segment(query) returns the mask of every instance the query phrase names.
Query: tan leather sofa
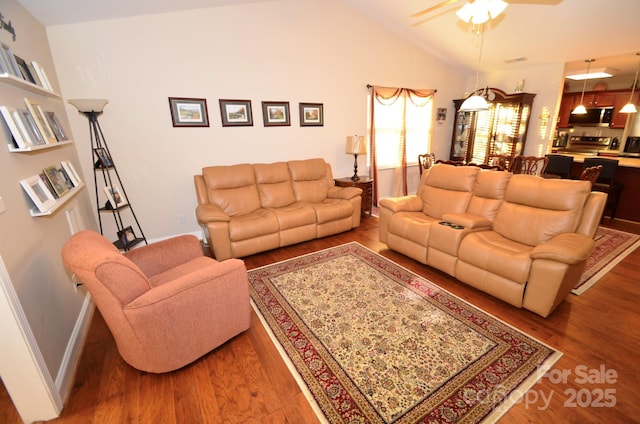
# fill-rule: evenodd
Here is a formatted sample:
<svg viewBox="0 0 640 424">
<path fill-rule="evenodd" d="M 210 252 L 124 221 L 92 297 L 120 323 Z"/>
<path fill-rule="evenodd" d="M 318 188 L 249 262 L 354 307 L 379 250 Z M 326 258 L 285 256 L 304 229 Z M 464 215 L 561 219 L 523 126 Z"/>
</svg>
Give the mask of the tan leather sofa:
<svg viewBox="0 0 640 424">
<path fill-rule="evenodd" d="M 606 201 L 606 193 L 592 192 L 590 182 L 559 179 L 546 179 L 536 176 L 484 170 L 474 166 L 455 166 L 438 164 L 423 173 L 416 195 L 380 199 L 380 240 L 390 248 L 443 271 L 461 281 L 520 308 L 524 308 L 546 317 L 563 301 L 579 280 L 588 257 L 594 246 L 594 238 Z"/>
<path fill-rule="evenodd" d="M 202 175 L 195 175 L 194 180 L 198 204 L 196 211 L 197 220 L 204 227 L 209 246 L 216 259 L 221 260 L 233 257 L 237 258 L 276 248 L 347 231 L 360 225 L 362 189 L 354 187 L 335 187 L 330 165 L 321 158 L 265 164 L 241 164 L 226 166 L 203 167 Z"/>
</svg>

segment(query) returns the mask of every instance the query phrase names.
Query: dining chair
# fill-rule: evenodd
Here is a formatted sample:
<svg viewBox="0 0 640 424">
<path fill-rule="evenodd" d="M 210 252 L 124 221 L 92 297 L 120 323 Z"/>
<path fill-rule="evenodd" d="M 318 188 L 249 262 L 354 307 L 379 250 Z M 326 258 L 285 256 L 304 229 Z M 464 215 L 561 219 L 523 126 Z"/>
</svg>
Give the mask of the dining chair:
<svg viewBox="0 0 640 424">
<path fill-rule="evenodd" d="M 486 164 L 493 167 L 496 166 L 505 171 L 510 171 L 513 164 L 514 157 L 510 155 L 493 154 L 488 155 Z"/>
<path fill-rule="evenodd" d="M 585 168 L 584 168 L 580 175 L 579 179 L 582 180 L 590 181 L 592 185 L 597 181 L 602 171 L 603 167 L 602 165 L 597 165 Z"/>
<path fill-rule="evenodd" d="M 419 175 L 421 176 L 424 170 L 425 170 L 431 167 L 435 162 L 435 154 L 433 153 L 426 153 L 424 154 L 419 154 L 418 157 Z"/>
<path fill-rule="evenodd" d="M 605 206 L 605 211 L 610 210 L 610 217 L 612 221 L 615 217 L 622 191 L 624 187 L 622 183 L 616 181 L 616 175 L 619 162 L 617 159 L 613 159 L 597 157 L 589 157 L 584 159 L 583 164 L 583 170 L 593 166 L 602 165 L 602 169 L 600 174 L 595 183 L 593 183 L 592 188 L 595 191 L 600 191 L 608 194 L 607 202 Z"/>
<path fill-rule="evenodd" d="M 513 164 L 511 168 L 511 172 L 515 174 L 521 174 L 536 175 L 541 176 L 544 174 L 549 161 L 548 157 L 524 156 L 516 156 L 514 159 Z"/>
</svg>

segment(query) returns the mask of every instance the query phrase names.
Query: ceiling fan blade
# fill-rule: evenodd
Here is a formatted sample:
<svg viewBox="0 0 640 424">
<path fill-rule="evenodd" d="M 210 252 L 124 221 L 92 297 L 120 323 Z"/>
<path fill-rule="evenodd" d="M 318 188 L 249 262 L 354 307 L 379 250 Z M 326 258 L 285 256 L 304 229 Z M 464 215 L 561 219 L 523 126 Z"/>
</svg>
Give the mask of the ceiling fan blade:
<svg viewBox="0 0 640 424">
<path fill-rule="evenodd" d="M 419 12 L 417 12 L 411 15 L 412 18 L 419 17 L 438 9 L 445 6 L 453 3 L 457 1 L 458 0 L 445 0 L 445 1 L 423 10 Z"/>
</svg>

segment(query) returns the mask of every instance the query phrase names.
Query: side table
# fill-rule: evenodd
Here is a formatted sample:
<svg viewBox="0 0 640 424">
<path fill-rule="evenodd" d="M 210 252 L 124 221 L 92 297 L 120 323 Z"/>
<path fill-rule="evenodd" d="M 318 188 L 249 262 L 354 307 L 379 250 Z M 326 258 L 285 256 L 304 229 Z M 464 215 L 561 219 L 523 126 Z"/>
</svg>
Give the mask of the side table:
<svg viewBox="0 0 640 424">
<path fill-rule="evenodd" d="M 372 201 L 373 179 L 368 177 L 362 177 L 358 180 L 352 180 L 349 176 L 344 178 L 337 178 L 334 180 L 336 186 L 341 187 L 355 187 L 363 189 L 362 196 L 361 212 L 363 215 L 366 211 L 370 217 L 371 216 L 372 210 Z"/>
</svg>

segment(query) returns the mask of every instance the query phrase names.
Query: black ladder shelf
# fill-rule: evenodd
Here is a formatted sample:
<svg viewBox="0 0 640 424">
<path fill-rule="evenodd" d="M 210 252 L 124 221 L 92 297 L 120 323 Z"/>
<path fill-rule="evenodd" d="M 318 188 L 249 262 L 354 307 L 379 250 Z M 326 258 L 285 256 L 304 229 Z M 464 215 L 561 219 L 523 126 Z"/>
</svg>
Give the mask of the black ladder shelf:
<svg viewBox="0 0 640 424">
<path fill-rule="evenodd" d="M 111 213 L 116 224 L 118 240 L 112 243 L 119 249 L 127 251 L 142 242 L 148 244 L 147 240 L 136 216 L 133 207 L 129 201 L 127 194 L 102 132 L 97 118 L 100 112 L 82 112 L 88 117 L 90 125 L 91 143 L 93 157 L 94 183 L 100 233 L 103 235 L 102 214 Z M 133 227 L 124 225 L 121 213 L 127 210 L 131 211 L 138 232 L 137 236 Z M 102 174 L 102 184 L 109 199 L 102 206 L 100 200 L 101 196 L 98 187 L 98 173 Z M 112 184 L 116 181 L 117 185 Z M 122 190 L 121 194 L 118 187 Z"/>
</svg>

